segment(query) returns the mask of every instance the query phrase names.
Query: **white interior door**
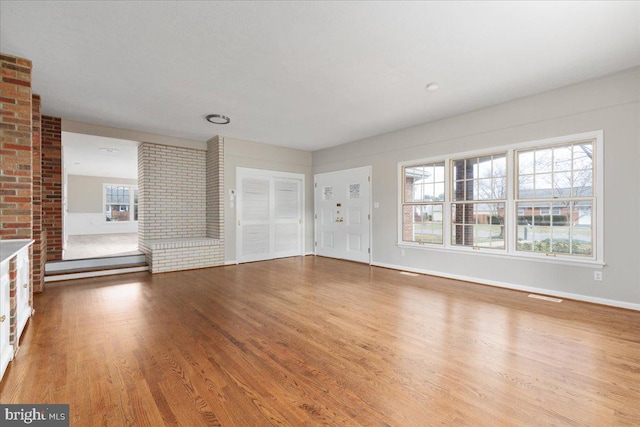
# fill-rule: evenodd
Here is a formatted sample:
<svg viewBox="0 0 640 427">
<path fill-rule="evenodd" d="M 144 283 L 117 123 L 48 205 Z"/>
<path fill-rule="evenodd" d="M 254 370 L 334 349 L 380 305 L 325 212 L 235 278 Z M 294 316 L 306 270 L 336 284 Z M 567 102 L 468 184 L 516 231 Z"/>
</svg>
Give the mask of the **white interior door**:
<svg viewBox="0 0 640 427">
<path fill-rule="evenodd" d="M 303 199 L 304 175 L 243 168 L 237 168 L 237 255 L 238 262 L 247 262 L 271 259 L 283 257 L 303 255 L 304 245 Z"/>
<path fill-rule="evenodd" d="M 302 227 L 303 208 L 301 203 L 302 197 L 302 181 L 298 179 L 282 178 L 275 177 L 272 181 L 273 189 L 273 200 L 274 206 L 273 210 L 274 218 L 272 232 L 273 230 L 273 258 L 301 255 L 303 250 L 302 241 L 302 236 L 303 232 Z"/>
<path fill-rule="evenodd" d="M 246 176 L 241 178 L 238 194 L 238 200 L 239 216 L 238 229 L 240 240 L 240 257 L 239 261 L 244 262 L 269 259 L 271 251 L 271 242 L 270 237 L 271 233 L 270 198 L 270 179 L 266 177 L 256 177 Z"/>
<path fill-rule="evenodd" d="M 317 255 L 370 263 L 370 235 L 371 231 L 370 208 L 371 189 L 370 184 L 370 167 L 365 167 L 315 175 L 315 249 Z"/>
</svg>

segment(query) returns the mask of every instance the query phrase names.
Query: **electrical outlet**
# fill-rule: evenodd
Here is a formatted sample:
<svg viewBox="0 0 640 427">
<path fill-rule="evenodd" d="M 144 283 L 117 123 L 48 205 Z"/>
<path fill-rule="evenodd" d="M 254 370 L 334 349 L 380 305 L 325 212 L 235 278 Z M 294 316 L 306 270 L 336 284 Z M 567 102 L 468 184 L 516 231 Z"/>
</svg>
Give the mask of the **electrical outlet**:
<svg viewBox="0 0 640 427">
<path fill-rule="evenodd" d="M 595 281 L 602 281 L 603 275 L 602 276 L 602 271 L 594 271 L 593 273 L 593 277 Z"/>
</svg>

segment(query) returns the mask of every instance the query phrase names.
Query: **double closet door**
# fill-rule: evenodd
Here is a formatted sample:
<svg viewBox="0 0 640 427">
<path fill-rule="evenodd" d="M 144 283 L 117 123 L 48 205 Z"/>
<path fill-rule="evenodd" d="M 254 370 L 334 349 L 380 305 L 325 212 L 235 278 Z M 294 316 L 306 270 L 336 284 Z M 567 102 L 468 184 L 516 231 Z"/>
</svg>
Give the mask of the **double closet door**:
<svg viewBox="0 0 640 427">
<path fill-rule="evenodd" d="M 237 168 L 237 182 L 237 262 L 247 262 L 294 256 L 304 255 L 304 202 L 303 198 L 304 184 L 304 175 L 298 174 L 243 168 Z"/>
</svg>

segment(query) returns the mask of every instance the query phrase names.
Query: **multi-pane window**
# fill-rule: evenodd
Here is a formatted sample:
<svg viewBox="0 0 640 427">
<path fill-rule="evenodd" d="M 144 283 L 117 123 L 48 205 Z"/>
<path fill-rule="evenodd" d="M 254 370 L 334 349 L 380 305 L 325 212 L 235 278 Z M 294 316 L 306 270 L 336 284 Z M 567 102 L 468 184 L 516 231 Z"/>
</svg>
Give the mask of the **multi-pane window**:
<svg viewBox="0 0 640 427">
<path fill-rule="evenodd" d="M 127 185 L 112 185 L 108 184 L 104 186 L 105 213 L 105 221 L 110 222 L 132 221 L 131 211 L 133 211 L 133 220 L 138 221 L 138 187 Z"/>
<path fill-rule="evenodd" d="M 404 187 L 402 209 L 402 240 L 408 242 L 443 244 L 443 218 L 445 194 L 445 162 L 429 164 L 405 167 L 403 175 L 404 179 Z"/>
<path fill-rule="evenodd" d="M 452 245 L 505 249 L 505 227 L 506 191 L 506 153 L 452 160 L 453 181 L 451 213 L 452 215 L 451 242 Z"/>
<path fill-rule="evenodd" d="M 594 141 L 582 141 L 551 147 L 536 148 L 516 151 L 516 158 L 518 167 L 516 205 L 518 209 L 517 251 L 593 256 L 593 221 L 594 193 L 593 189 L 594 179 Z"/>
<path fill-rule="evenodd" d="M 603 205 L 597 202 L 602 197 L 603 187 L 598 177 L 602 175 L 602 131 L 506 146 L 486 152 L 447 156 L 401 166 L 401 193 L 399 244 L 419 244 L 433 247 L 437 245 L 446 250 L 465 250 L 472 249 L 491 253 L 541 259 L 540 255 L 562 257 L 564 262 L 570 258 L 577 262 L 603 263 L 602 222 Z"/>
<path fill-rule="evenodd" d="M 138 221 L 138 187 L 134 187 L 133 189 L 133 193 L 134 201 L 133 199 L 134 205 L 134 221 Z"/>
</svg>

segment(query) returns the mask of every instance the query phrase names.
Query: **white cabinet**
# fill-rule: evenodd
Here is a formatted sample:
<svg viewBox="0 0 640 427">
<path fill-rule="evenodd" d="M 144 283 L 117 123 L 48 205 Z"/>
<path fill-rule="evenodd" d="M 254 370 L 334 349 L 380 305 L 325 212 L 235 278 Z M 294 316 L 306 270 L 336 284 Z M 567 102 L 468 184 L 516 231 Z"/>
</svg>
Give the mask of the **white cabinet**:
<svg viewBox="0 0 640 427">
<path fill-rule="evenodd" d="M 2 378 L 9 362 L 10 362 L 13 357 L 13 348 L 9 340 L 10 328 L 10 286 L 9 267 L 8 269 L 9 260 L 1 263 L 0 274 L 0 379 Z"/>
<path fill-rule="evenodd" d="M 30 302 L 31 287 L 29 257 L 29 248 L 25 247 L 17 253 L 17 272 L 16 307 L 17 329 L 17 339 L 19 339 L 29 318 L 32 313 Z"/>
<path fill-rule="evenodd" d="M 30 266 L 29 247 L 34 240 L 18 239 L 14 240 L 0 240 L 0 379 L 2 379 L 8 364 L 13 358 L 17 350 L 20 337 L 26 324 L 33 312 L 31 304 L 31 291 L 32 287 Z M 15 294 L 11 296 L 11 267 L 15 261 L 15 282 L 16 290 Z M 11 306 L 16 308 L 15 315 L 11 316 Z M 16 334 L 12 342 L 11 334 L 14 330 Z"/>
</svg>

